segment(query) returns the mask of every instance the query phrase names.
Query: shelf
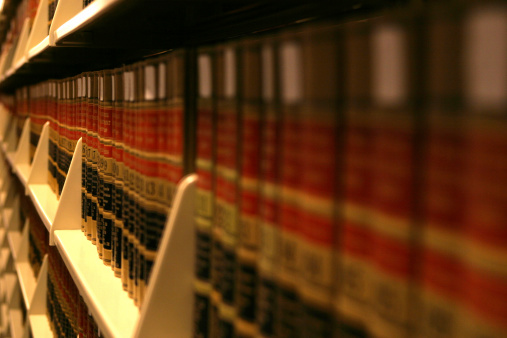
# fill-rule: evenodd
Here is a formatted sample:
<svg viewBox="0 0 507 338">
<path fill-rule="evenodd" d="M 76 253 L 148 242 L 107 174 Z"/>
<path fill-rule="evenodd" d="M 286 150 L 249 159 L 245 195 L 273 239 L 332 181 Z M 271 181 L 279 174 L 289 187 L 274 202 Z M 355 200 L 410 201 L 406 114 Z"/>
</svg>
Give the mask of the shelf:
<svg viewBox="0 0 507 338">
<path fill-rule="evenodd" d="M 29 195 L 41 219 L 46 227 L 49 232 L 53 223 L 58 206 L 59 202 L 57 199 L 56 195 L 47 184 L 29 184 L 28 191 L 29 191 Z"/>
<path fill-rule="evenodd" d="M 55 43 L 56 44 L 63 40 L 63 39 L 71 34 L 76 32 L 85 27 L 101 16 L 106 15 L 109 11 L 114 9 L 115 5 L 122 2 L 120 0 L 96 0 L 90 4 L 79 12 L 69 20 L 62 24 L 59 28 L 54 31 L 53 35 Z"/>
<path fill-rule="evenodd" d="M 122 287 L 121 279 L 115 277 L 110 267 L 103 264 L 98 257 L 96 246 L 86 239 L 81 230 L 61 230 L 55 232 L 55 243 L 63 259 L 83 298 L 102 332 L 109 337 L 130 337 L 139 318 L 139 311 Z"/>
<path fill-rule="evenodd" d="M 9 322 L 12 338 L 19 338 L 23 337 L 24 328 L 23 317 L 22 311 L 19 309 L 10 309 L 9 312 Z"/>
</svg>

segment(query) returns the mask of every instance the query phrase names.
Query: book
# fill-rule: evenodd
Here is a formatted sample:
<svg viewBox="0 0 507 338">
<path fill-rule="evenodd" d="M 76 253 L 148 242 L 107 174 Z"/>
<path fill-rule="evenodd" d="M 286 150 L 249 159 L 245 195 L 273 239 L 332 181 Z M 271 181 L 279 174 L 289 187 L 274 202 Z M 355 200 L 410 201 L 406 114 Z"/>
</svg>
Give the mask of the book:
<svg viewBox="0 0 507 338">
<path fill-rule="evenodd" d="M 238 243 L 239 217 L 239 188 L 240 166 L 241 117 L 239 109 L 240 91 L 238 87 L 238 70 L 242 66 L 238 57 L 238 46 L 232 43 L 216 46 L 217 98 L 217 127 L 215 193 L 215 212 L 213 224 L 214 239 L 217 243 L 216 247 L 219 251 L 218 256 L 221 261 L 219 273 L 213 281 L 214 290 L 217 294 L 218 322 L 218 334 L 228 337 L 234 335 L 234 322 L 236 318 L 236 270 L 237 262 L 236 251 Z"/>
<path fill-rule="evenodd" d="M 420 311 L 416 329 L 422 335 L 437 337 L 456 337 L 460 314 L 460 295 L 462 275 L 462 244 L 460 240 L 465 214 L 462 209 L 465 193 L 465 183 L 463 174 L 465 151 L 464 125 L 465 113 L 462 79 L 463 41 L 462 20 L 453 6 L 434 6 L 428 13 L 427 26 L 427 47 L 425 68 L 428 76 L 425 89 L 427 122 L 423 172 L 421 248 L 419 279 L 421 287 L 418 299 Z"/>
<path fill-rule="evenodd" d="M 277 272 L 279 267 L 280 245 L 279 202 L 280 192 L 278 188 L 280 171 L 279 159 L 280 149 L 281 116 L 279 107 L 278 62 L 278 55 L 277 40 L 272 37 L 264 37 L 261 48 L 262 104 L 262 115 L 260 155 L 259 210 L 260 243 L 257 263 L 258 273 L 258 295 L 256 303 L 256 319 L 259 335 L 263 337 L 269 337 L 275 335 L 275 328 L 277 308 Z"/>
<path fill-rule="evenodd" d="M 277 273 L 277 309 L 275 327 L 275 335 L 297 337 L 301 334 L 302 322 L 294 318 L 302 318 L 302 310 L 299 289 L 301 281 L 301 245 L 302 235 L 300 230 L 301 210 L 301 191 L 299 170 L 302 163 L 299 155 L 301 143 L 301 104 L 303 100 L 303 69 L 302 36 L 300 31 L 288 31 L 279 36 L 279 61 L 281 125 L 280 130 L 280 175 L 278 187 L 279 193 L 280 258 Z"/>
<path fill-rule="evenodd" d="M 421 146 L 420 137 L 422 125 L 417 98 L 420 88 L 419 67 L 421 42 L 418 12 L 409 11 L 403 12 L 403 19 L 396 14 L 380 19 L 373 24 L 371 37 L 372 49 L 372 122 L 375 127 L 371 140 L 372 144 L 371 163 L 373 167 L 371 195 L 372 201 L 372 272 L 373 276 L 371 305 L 372 309 L 370 333 L 379 336 L 395 336 L 411 334 L 416 317 L 414 304 L 416 289 L 416 280 L 419 233 L 415 220 L 419 213 L 420 201 L 420 167 L 419 163 Z"/>
<path fill-rule="evenodd" d="M 335 297 L 336 331 L 364 337 L 368 330 L 371 307 L 371 285 L 372 281 L 371 260 L 371 234 L 372 230 L 371 207 L 372 166 L 370 159 L 374 126 L 371 122 L 371 63 L 370 20 L 363 20 L 358 22 L 354 21 L 345 24 L 344 28 L 345 78 L 344 82 L 346 95 L 344 106 L 345 121 L 344 136 L 343 191 L 343 216 L 340 227 L 340 242 L 337 248 L 340 265 L 339 271 L 341 276 L 337 285 L 337 290 Z"/>
<path fill-rule="evenodd" d="M 343 155 L 343 115 L 344 87 L 342 79 L 344 73 L 343 30 L 339 27 L 328 24 L 307 27 L 303 30 L 301 42 L 302 90 L 301 94 L 303 98 L 299 115 L 299 142 L 296 158 L 298 162 L 299 191 L 298 230 L 300 238 L 298 245 L 299 271 L 297 290 L 301 303 L 301 331 L 297 333 L 303 337 L 328 337 L 332 335 L 334 322 L 333 317 L 333 300 L 336 290 L 336 282 L 340 273 L 337 262 L 338 227 L 341 207 L 338 201 L 342 198 L 341 182 Z"/>
<path fill-rule="evenodd" d="M 239 171 L 239 214 L 238 227 L 236 281 L 236 304 L 237 318 L 234 323 L 235 334 L 244 337 L 253 337 L 257 334 L 256 315 L 257 284 L 258 280 L 257 265 L 260 237 L 258 216 L 259 210 L 259 188 L 261 136 L 261 57 L 260 39 L 247 39 L 239 42 L 239 50 L 238 55 L 241 65 L 238 72 L 241 94 L 241 116 L 239 124 L 241 130 L 239 155 L 241 159 Z"/>
<path fill-rule="evenodd" d="M 507 333 L 507 326 L 504 319 L 507 311 L 505 290 L 507 286 L 505 262 L 506 255 L 507 233 L 505 226 L 506 212 L 504 205 L 507 199 L 504 192 L 507 181 L 504 151 L 507 141 L 504 131 L 506 124 L 506 70 L 507 36 L 504 30 L 507 25 L 507 8 L 503 2 L 471 3 L 463 9 L 463 29 L 465 33 L 463 52 L 463 79 L 466 119 L 464 125 L 464 151 L 463 180 L 467 183 L 464 187 L 463 229 L 461 236 L 463 265 L 461 279 L 460 315 L 457 330 L 457 336 L 468 337 L 480 335 L 492 337 L 501 337 Z"/>
<path fill-rule="evenodd" d="M 124 186 L 123 185 L 123 105 L 124 91 L 123 72 L 122 68 L 113 69 L 112 82 L 112 99 L 113 103 L 112 122 L 112 138 L 113 146 L 112 150 L 113 164 L 112 162 L 113 170 L 114 184 L 112 194 L 113 205 L 112 206 L 114 221 L 112 253 L 112 266 L 115 277 L 121 277 L 123 223 L 122 216 L 122 203 Z"/>
<path fill-rule="evenodd" d="M 216 149 L 216 116 L 215 85 L 214 50 L 210 48 L 202 48 L 197 51 L 197 94 L 196 157 L 196 169 L 197 179 L 195 216 L 194 221 L 196 244 L 195 250 L 196 254 L 195 262 L 193 332 L 194 336 L 208 337 L 212 331 L 212 317 L 211 309 L 216 303 L 212 305 L 212 279 L 216 268 L 215 245 L 213 233 L 214 201 L 214 192 L 216 161 L 215 153 Z"/>
</svg>

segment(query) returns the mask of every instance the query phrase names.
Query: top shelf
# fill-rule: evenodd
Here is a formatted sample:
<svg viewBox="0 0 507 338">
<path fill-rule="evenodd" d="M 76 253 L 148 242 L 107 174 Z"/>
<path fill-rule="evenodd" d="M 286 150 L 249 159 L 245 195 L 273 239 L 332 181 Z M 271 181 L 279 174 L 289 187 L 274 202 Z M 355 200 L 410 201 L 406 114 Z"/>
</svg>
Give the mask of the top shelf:
<svg viewBox="0 0 507 338">
<path fill-rule="evenodd" d="M 117 67 L 144 57 L 181 47 L 218 41 L 250 33 L 298 23 L 316 18 L 330 18 L 376 10 L 401 2 L 396 0 L 351 0 L 347 1 L 315 0 L 284 1 L 252 0 L 239 1 L 229 0 L 218 1 L 204 0 L 96 0 L 83 9 L 81 0 L 59 0 L 51 26 L 48 31 L 47 19 L 48 15 L 48 0 L 41 0 L 32 28 L 27 22 L 18 43 L 11 65 L 5 68 L 5 73 L 0 75 L 0 91 L 11 91 L 20 86 L 36 83 L 51 78 L 69 77 L 85 71 Z"/>
</svg>

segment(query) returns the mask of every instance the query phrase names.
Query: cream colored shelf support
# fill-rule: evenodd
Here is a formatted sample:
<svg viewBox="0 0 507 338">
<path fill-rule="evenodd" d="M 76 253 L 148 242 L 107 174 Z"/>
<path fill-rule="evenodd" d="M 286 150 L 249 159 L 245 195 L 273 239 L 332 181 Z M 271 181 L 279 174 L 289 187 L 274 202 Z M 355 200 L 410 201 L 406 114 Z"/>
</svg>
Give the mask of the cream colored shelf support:
<svg viewBox="0 0 507 338">
<path fill-rule="evenodd" d="M 51 26 L 49 32 L 49 46 L 55 46 L 56 41 L 55 36 L 55 32 L 58 28 L 78 14 L 83 8 L 83 0 L 59 0 L 56 9 Z"/>
<path fill-rule="evenodd" d="M 21 290 L 21 292 L 26 309 L 29 309 L 32 301 L 36 286 L 36 279 L 29 260 L 29 235 L 30 227 L 29 220 L 27 220 L 24 227 L 21 237 L 20 244 L 17 255 L 17 258 L 15 262 L 16 270 Z"/>
<path fill-rule="evenodd" d="M 192 336 L 192 320 L 194 268 L 194 239 L 195 233 L 193 225 L 195 195 L 197 175 L 192 174 L 181 181 L 175 195 L 172 212 L 170 215 L 162 237 L 157 257 L 153 267 L 151 278 L 141 310 L 140 319 L 136 329 L 134 337 L 154 337 L 163 332 L 169 337 L 183 338 Z"/>
<path fill-rule="evenodd" d="M 18 147 L 14 156 L 13 162 L 15 171 L 20 180 L 26 189 L 29 174 L 31 169 L 30 158 L 30 118 L 27 118 L 24 124 L 21 136 L 19 142 Z"/>
<path fill-rule="evenodd" d="M 16 49 L 13 60 L 13 66 L 15 70 L 19 69 L 26 61 L 26 51 L 27 45 L 30 29 L 30 18 L 25 18 Z"/>
<path fill-rule="evenodd" d="M 34 338 L 45 337 L 53 337 L 53 333 L 52 333 L 47 315 L 46 305 L 47 293 L 48 258 L 46 254 L 44 258 L 37 281 L 32 301 L 32 304 L 28 311 L 28 315 L 32 333 Z"/>
<path fill-rule="evenodd" d="M 48 0 L 40 0 L 39 4 L 32 28 L 30 32 L 29 36 L 27 40 L 26 51 L 26 55 L 27 59 L 31 59 L 49 46 L 48 25 Z"/>
<path fill-rule="evenodd" d="M 58 202 L 56 196 L 49 186 L 48 183 L 48 155 L 49 133 L 49 122 L 46 122 L 43 127 L 39 141 L 35 153 L 30 173 L 28 179 L 28 193 L 38 213 L 49 232 L 54 219 Z"/>
</svg>

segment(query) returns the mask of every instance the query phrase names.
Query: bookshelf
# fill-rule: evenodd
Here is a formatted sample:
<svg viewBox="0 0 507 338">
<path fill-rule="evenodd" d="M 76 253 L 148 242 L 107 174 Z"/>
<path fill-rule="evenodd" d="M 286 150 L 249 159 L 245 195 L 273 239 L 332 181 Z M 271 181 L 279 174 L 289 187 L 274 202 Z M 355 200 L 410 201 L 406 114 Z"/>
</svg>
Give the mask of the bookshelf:
<svg viewBox="0 0 507 338">
<path fill-rule="evenodd" d="M 173 337 L 190 337 L 196 324 L 192 319 L 194 299 L 203 290 L 204 298 L 213 293 L 228 293 L 217 286 L 194 275 L 195 259 L 212 261 L 215 257 L 203 257 L 196 253 L 196 236 L 207 237 L 212 244 L 202 246 L 211 256 L 212 246 L 218 243 L 226 248 L 218 248 L 228 256 L 228 291 L 234 288 L 230 271 L 237 272 L 241 269 L 233 265 L 241 266 L 243 300 L 251 296 L 250 275 L 266 273 L 258 279 L 265 278 L 265 301 L 275 293 L 269 293 L 270 282 L 276 278 L 280 281 L 280 272 L 275 271 L 275 262 L 286 260 L 280 266 L 285 284 L 282 291 L 286 317 L 284 325 L 295 334 L 301 324 L 291 318 L 294 298 L 301 297 L 295 301 L 302 308 L 309 305 L 307 323 L 315 319 L 313 327 L 303 327 L 309 336 L 337 319 L 331 318 L 329 308 L 347 318 L 342 329 L 352 336 L 357 333 L 345 331 L 358 329 L 360 335 L 374 329 L 374 335 L 402 336 L 406 325 L 412 325 L 418 329 L 435 330 L 431 311 L 446 311 L 451 308 L 441 291 L 438 278 L 447 277 L 444 267 L 430 265 L 435 251 L 452 260 L 456 255 L 470 271 L 486 271 L 491 279 L 485 281 L 475 276 L 465 276 L 474 282 L 484 286 L 490 282 L 499 290 L 504 280 L 496 281 L 505 277 L 505 269 L 499 267 L 506 260 L 502 250 L 490 249 L 497 243 L 476 243 L 491 234 L 482 234 L 474 223 L 468 226 L 481 236 L 468 238 L 458 231 L 451 233 L 439 229 L 432 224 L 424 224 L 422 231 L 414 226 L 411 212 L 420 207 L 417 203 L 423 203 L 419 190 L 437 196 L 449 193 L 440 180 L 440 174 L 450 176 L 453 163 L 439 161 L 439 136 L 429 133 L 424 135 L 418 128 L 427 128 L 436 134 L 444 128 L 430 118 L 427 125 L 417 125 L 405 115 L 401 116 L 396 109 L 404 105 L 405 86 L 403 81 L 417 81 L 406 77 L 413 60 L 421 61 L 409 53 L 405 39 L 407 31 L 398 28 L 406 24 L 407 19 L 384 20 L 376 18 L 361 30 L 348 25 L 350 20 L 395 4 L 420 3 L 424 1 L 348 1 L 338 2 L 319 0 L 315 5 L 308 1 L 285 2 L 257 1 L 196 1 L 176 0 L 172 1 L 154 0 L 95 0 L 84 8 L 81 0 L 59 0 L 51 26 L 47 26 L 48 0 L 40 0 L 32 27 L 27 19 L 21 25 L 18 39 L 10 61 L 0 59 L 0 91 L 11 92 L 21 87 L 55 78 L 68 78 L 84 72 L 114 68 L 126 64 L 127 73 L 131 71 L 132 62 L 182 47 L 187 51 L 184 75 L 187 79 L 185 83 L 184 111 L 191 113 L 185 119 L 185 130 L 190 132 L 184 137 L 190 148 L 198 148 L 197 124 L 199 106 L 217 105 L 215 118 L 229 121 L 235 127 L 219 125 L 215 142 L 223 146 L 222 162 L 210 164 L 213 160 L 204 156 L 193 163 L 195 153 L 184 159 L 187 172 L 200 171 L 201 178 L 206 177 L 206 170 L 216 169 L 218 180 L 231 190 L 216 198 L 223 214 L 228 213 L 234 220 L 217 235 L 210 230 L 215 224 L 210 215 L 212 207 L 207 208 L 208 196 L 214 194 L 209 187 L 198 186 L 198 174 L 187 174 L 178 183 L 169 215 L 165 225 L 151 277 L 142 305 L 139 309 L 122 287 L 122 282 L 97 255 L 97 247 L 83 236 L 81 217 L 82 151 L 85 138 L 79 139 L 72 155 L 64 184 L 59 197 L 48 183 L 48 163 L 50 159 L 50 123 L 46 122 L 42 127 L 32 162 L 30 156 L 32 150 L 31 131 L 34 121 L 27 117 L 18 140 L 16 134 L 16 127 L 6 106 L 0 105 L 0 231 L 0 267 L 1 317 L 0 334 L 22 337 L 28 336 L 28 331 L 35 337 L 53 337 L 47 306 L 48 302 L 47 296 L 51 283 L 51 261 L 47 255 L 43 258 L 39 274 L 35 276 L 31 268 L 29 255 L 31 222 L 20 220 L 20 197 L 26 195 L 33 205 L 48 235 L 48 244 L 57 252 L 102 336 L 109 337 L 155 337 L 163 333 Z M 344 108 L 343 116 L 334 115 L 336 107 L 335 95 L 342 95 L 342 87 L 350 84 L 335 83 L 334 75 L 340 72 L 350 72 L 334 61 L 342 58 L 353 64 L 352 77 L 356 76 L 362 80 L 369 81 L 359 69 L 368 69 L 376 79 L 374 93 L 365 93 L 355 87 L 351 107 Z M 263 39 L 268 28 L 280 35 L 263 40 L 270 49 L 272 58 L 267 62 L 277 63 L 277 76 L 268 74 L 254 61 L 260 54 L 237 57 L 249 47 L 243 46 L 243 35 L 254 32 Z M 268 108 L 266 120 L 279 118 L 278 114 L 287 119 L 282 123 L 276 120 L 265 134 L 257 132 L 260 94 L 244 83 L 235 87 L 243 76 L 252 79 L 252 83 L 261 82 L 268 78 L 272 81 L 266 88 L 276 86 L 281 93 L 266 94 L 270 100 L 277 97 Z M 337 21 L 347 27 L 339 32 L 340 38 L 346 36 L 344 44 L 348 43 L 356 49 L 345 56 L 330 37 L 335 38 L 338 31 L 323 29 L 321 44 L 312 45 L 308 43 L 312 30 L 302 32 L 297 29 L 315 18 L 322 18 L 325 23 L 327 18 L 334 25 Z M 245 320 L 252 305 L 246 301 L 242 304 L 245 318 L 236 315 L 234 306 L 219 299 L 210 304 L 225 313 L 224 318 L 228 316 L 226 326 L 233 322 L 246 332 L 256 332 L 258 324 Z M 331 299 L 329 290 L 335 288 L 333 259 L 339 254 L 347 276 L 343 278 L 346 289 L 342 299 Z M 505 28 L 507 11 L 502 7 L 499 16 L 487 13 L 465 28 L 484 34 L 481 29 L 489 29 L 488 20 L 492 18 L 495 27 Z M 420 291 L 424 296 L 425 306 L 420 321 L 408 317 L 409 296 Z M 266 217 L 257 235 L 266 237 L 261 249 L 255 234 L 245 240 L 234 226 L 240 227 L 240 220 L 244 219 L 252 233 L 261 217 Z M 272 181 L 267 180 L 260 189 L 260 167 L 242 168 L 236 162 L 249 161 L 249 157 L 268 162 L 265 176 L 273 176 Z M 408 282 L 416 259 L 427 260 L 428 280 Z M 373 48 L 363 60 L 354 53 L 358 50 L 364 51 L 366 38 L 362 34 L 367 30 L 378 49 Z M 327 156 L 315 157 L 321 166 L 314 166 L 299 153 L 300 145 L 308 158 L 322 150 L 322 142 L 329 146 Z M 258 72 L 234 74 L 236 58 L 242 62 L 250 62 Z M 280 224 L 270 219 L 275 213 L 268 215 L 277 198 L 284 202 Z M 341 205 L 334 200 L 342 174 L 345 178 L 346 201 Z M 428 173 L 411 167 L 416 163 L 428 168 L 431 189 L 419 186 L 419 179 Z M 237 104 L 252 124 L 239 125 L 242 121 L 233 112 L 228 116 L 226 110 Z M 474 170 L 498 170 L 492 160 L 495 150 L 489 150 L 483 152 L 489 157 L 484 161 L 486 169 L 477 165 Z M 489 324 L 480 321 L 487 316 L 481 313 L 469 327 L 476 333 L 482 328 L 490 329 Z M 335 227 L 334 218 L 342 211 L 347 223 L 346 230 L 339 235 L 334 234 L 344 229 Z M 478 89 L 504 98 L 503 83 L 501 79 L 495 82 L 497 91 Z M 254 200 L 250 210 L 240 210 L 236 201 L 242 198 Z M 312 109 L 324 111 L 321 118 L 329 121 L 312 121 L 309 113 Z M 498 149 L 505 145 L 502 137 L 492 128 L 495 139 L 491 141 Z M 375 181 L 371 190 L 362 190 L 358 183 L 362 179 Z M 201 98 L 198 73 L 204 77 L 209 77 Z M 448 249 L 456 245 L 469 249 L 467 254 L 455 253 Z M 391 189 L 391 187 L 413 186 L 420 189 L 416 192 Z M 262 197 L 266 215 L 261 215 L 255 200 Z M 418 147 L 426 147 L 426 135 L 429 140 L 429 161 Z M 495 184 L 485 179 L 476 185 L 486 190 Z M 339 237 L 345 233 L 344 248 L 333 242 L 335 235 Z M 336 168 L 340 161 L 347 162 L 345 173 L 338 174 Z M 343 149 L 345 156 L 332 163 L 323 158 L 332 158 Z M 222 68 L 223 74 L 212 81 L 213 67 Z M 399 299 L 398 312 L 388 308 L 392 299 Z M 412 252 L 416 246 L 430 256 L 421 258 Z M 480 205 L 480 201 L 473 200 L 471 191 L 464 191 L 469 203 Z M 473 301 L 482 302 L 490 296 L 486 290 Z M 449 316 L 454 316 L 461 311 L 476 311 L 464 307 L 457 310 L 453 307 Z M 322 226 L 319 234 L 312 232 L 312 221 Z M 294 137 L 289 125 L 301 128 L 301 134 Z M 281 162 L 275 159 L 275 149 L 286 155 Z M 380 299 L 378 289 L 393 296 L 389 299 Z M 379 108 L 371 119 L 363 111 Z M 311 69 L 311 74 L 302 80 L 302 69 Z M 209 63 L 206 69 L 199 69 L 201 58 Z M 276 138 L 271 134 L 276 128 L 285 131 Z M 367 321 L 369 311 L 376 312 L 371 324 Z M 226 157 L 232 153 L 239 158 L 229 163 Z M 505 36 L 501 34 L 496 43 L 503 46 Z M 248 134 L 256 145 L 248 148 Z M 403 276 L 394 274 L 390 269 L 406 272 Z M 402 136 L 395 140 L 390 137 L 398 131 Z M 261 142 L 272 144 L 272 149 L 259 149 L 266 145 Z M 451 33 L 437 25 L 439 29 L 451 35 L 457 33 L 451 29 Z M 312 139 L 316 129 L 320 132 L 319 138 Z M 438 16 L 431 16 L 428 22 L 438 21 Z M 404 253 L 401 259 L 393 259 L 399 252 Z M 284 167 L 285 173 L 274 168 L 278 165 Z M 471 149 L 478 153 L 482 143 Z M 406 146 L 413 141 L 418 146 L 413 148 Z M 319 178 L 325 176 L 326 180 L 313 180 L 307 177 Z M 308 118 L 310 123 L 305 124 L 298 120 Z M 332 84 L 325 89 L 319 82 Z M 428 108 L 425 101 L 419 109 L 423 110 Z M 266 158 L 260 159 L 260 153 L 266 151 Z M 495 216 L 501 213 L 495 209 L 490 213 Z M 402 168 L 399 164 L 400 159 L 406 159 Z M 392 213 L 389 207 L 393 207 L 400 214 Z M 389 161 L 380 159 L 387 155 L 391 156 Z M 308 83 L 311 94 L 304 92 Z M 270 316 L 269 309 L 264 309 L 266 317 Z M 474 173 L 466 172 L 471 181 Z M 466 157 L 469 162 L 482 162 Z M 471 55 L 477 60 L 485 56 Z M 477 130 L 467 126 L 471 134 Z M 430 286 L 421 287 L 418 283 L 426 283 Z M 279 249 L 277 239 L 285 249 Z M 336 137 L 336 133 L 344 131 L 343 135 Z M 365 64 L 374 58 L 373 65 Z M 235 132 L 235 139 L 227 134 Z M 278 53 L 276 62 L 272 53 Z M 302 178 L 294 177 L 300 171 Z M 465 74 L 474 78 L 478 74 Z M 251 102 L 241 102 L 247 97 Z M 299 107 L 300 102 L 305 102 L 304 107 Z M 252 38 L 251 44 L 259 43 Z M 480 75 L 482 84 L 487 83 Z M 412 123 L 418 127 L 411 130 Z M 478 215 L 482 212 L 472 208 Z M 198 283 L 202 290 L 196 291 Z M 335 127 L 344 121 L 344 126 Z M 491 48 L 487 45 L 479 50 Z M 224 87 L 210 89 L 216 85 Z M 241 132 L 247 136 L 242 140 Z M 375 201 L 373 207 L 369 198 Z M 419 243 L 413 244 L 414 237 Z M 199 130 L 207 135 L 207 130 Z M 205 148 L 210 144 L 200 144 Z M 325 314 L 319 313 L 323 307 Z M 217 184 L 214 180 L 209 186 Z M 451 268 L 456 268 L 451 261 Z M 449 107 L 438 107 L 444 110 Z M 448 137 L 453 140 L 454 134 Z M 469 141 L 475 142 L 472 136 Z M 202 229 L 195 228 L 202 225 Z"/>
</svg>

